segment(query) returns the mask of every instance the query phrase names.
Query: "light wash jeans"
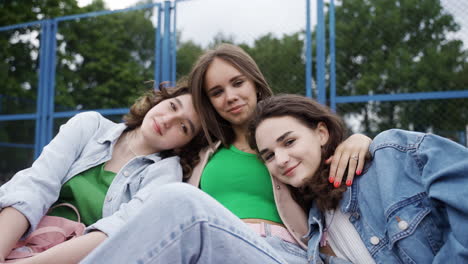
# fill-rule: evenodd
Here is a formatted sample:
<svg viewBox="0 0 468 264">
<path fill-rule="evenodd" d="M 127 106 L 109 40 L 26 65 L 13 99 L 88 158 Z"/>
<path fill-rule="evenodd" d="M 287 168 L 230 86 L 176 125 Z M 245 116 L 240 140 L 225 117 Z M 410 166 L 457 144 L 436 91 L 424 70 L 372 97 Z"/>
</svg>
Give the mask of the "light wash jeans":
<svg viewBox="0 0 468 264">
<path fill-rule="evenodd" d="M 145 204 L 140 212 L 134 217 L 118 232 L 110 237 L 80 263 L 135 263 L 139 264 L 154 263 L 168 264 L 175 263 L 210 263 L 219 264 L 242 263 L 307 263 L 306 251 L 296 245 L 271 236 L 261 237 L 237 217 L 211 197 L 200 190 L 188 184 L 180 183 L 163 185 L 156 190 L 153 196 Z"/>
</svg>

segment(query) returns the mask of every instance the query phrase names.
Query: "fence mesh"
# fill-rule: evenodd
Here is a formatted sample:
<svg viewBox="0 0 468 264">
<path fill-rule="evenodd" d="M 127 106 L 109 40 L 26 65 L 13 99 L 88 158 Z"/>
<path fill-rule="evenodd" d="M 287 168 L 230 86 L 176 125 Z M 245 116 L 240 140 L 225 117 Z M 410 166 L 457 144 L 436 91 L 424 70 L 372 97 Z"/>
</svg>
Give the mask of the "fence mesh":
<svg viewBox="0 0 468 264">
<path fill-rule="evenodd" d="M 382 0 L 335 1 L 336 63 L 337 96 L 452 91 L 466 91 L 468 86 L 468 1 L 418 0 L 404 1 Z M 81 110 L 85 109 L 127 107 L 145 87 L 142 82 L 153 78 L 155 33 L 151 9 L 60 22 L 57 30 L 56 90 L 55 111 Z M 255 59 L 275 93 L 288 93 L 305 94 L 305 47 L 306 1 L 225 1 L 205 0 L 180 2 L 177 6 L 177 78 L 188 74 L 197 57 L 205 51 L 224 41 L 240 45 Z M 337 110 L 353 132 L 362 132 L 372 136 L 382 130 L 395 127 L 399 128 L 437 133 L 466 145 L 468 121 L 468 98 L 444 99 L 435 100 L 354 103 L 338 103 Z M 0 75 L 2 82 L 0 93 L 0 114 L 34 113 L 36 109 L 40 40 L 40 26 L 29 26 L 24 28 L 0 32 Z M 39 19 L 103 10 L 103 3 L 98 1 L 81 9 L 70 2 L 63 2 L 64 8 L 60 9 L 45 6 L 28 8 L 19 16 L 12 6 L 5 5 L 1 11 L 0 26 Z M 35 125 L 33 120 L 0 122 L 0 142 L 28 145 L 33 144 Z M 7 175 L 31 164 L 33 152 L 32 148 L 15 148 L 0 144 L 0 173 Z M 315 1 L 311 1 L 311 23 L 315 24 Z M 55 132 L 65 120 L 58 118 L 55 122 Z M 316 45 L 312 43 L 312 52 L 315 59 Z M 310 75 L 316 78 L 316 70 L 314 66 Z M 313 26 L 312 38 L 316 39 Z"/>
<path fill-rule="evenodd" d="M 467 52 L 468 44 L 468 19 L 466 15 L 468 8 L 468 1 L 440 1 L 434 0 L 404 1 L 356 0 L 338 2 L 336 8 L 337 90 L 338 96 L 357 95 L 386 94 L 467 90 L 468 82 Z M 373 135 L 382 130 L 394 127 L 440 134 L 466 145 L 466 133 L 468 122 L 468 98 L 415 101 L 350 103 L 337 104 L 338 111 L 345 119 L 354 132 L 362 132 Z"/>
</svg>

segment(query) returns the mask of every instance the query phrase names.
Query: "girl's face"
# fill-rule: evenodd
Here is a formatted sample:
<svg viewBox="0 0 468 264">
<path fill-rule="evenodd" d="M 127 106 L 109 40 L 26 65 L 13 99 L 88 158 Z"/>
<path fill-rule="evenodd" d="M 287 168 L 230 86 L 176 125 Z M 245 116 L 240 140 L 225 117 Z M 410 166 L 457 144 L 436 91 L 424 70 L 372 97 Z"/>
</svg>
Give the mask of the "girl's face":
<svg viewBox="0 0 468 264">
<path fill-rule="evenodd" d="M 150 109 L 145 116 L 140 129 L 145 141 L 153 147 L 157 152 L 181 147 L 188 143 L 200 130 L 201 124 L 193 105 L 192 96 L 187 94 L 173 98 L 164 100 Z"/>
<path fill-rule="evenodd" d="M 229 122 L 234 126 L 244 126 L 250 118 L 255 109 L 257 102 L 255 83 L 230 64 L 219 58 L 215 58 L 207 70 L 205 77 L 205 92 L 213 106 L 220 116 Z"/>
<path fill-rule="evenodd" d="M 323 123 L 319 123 L 316 129 L 312 129 L 304 125 L 294 117 L 287 116 L 275 117 L 266 119 L 260 123 L 255 132 L 256 143 L 260 154 L 271 174 L 282 182 L 293 186 L 297 188 L 304 184 L 304 180 L 313 176 L 319 167 L 321 160 L 321 148 L 327 141 L 329 136 L 327 128 Z"/>
</svg>

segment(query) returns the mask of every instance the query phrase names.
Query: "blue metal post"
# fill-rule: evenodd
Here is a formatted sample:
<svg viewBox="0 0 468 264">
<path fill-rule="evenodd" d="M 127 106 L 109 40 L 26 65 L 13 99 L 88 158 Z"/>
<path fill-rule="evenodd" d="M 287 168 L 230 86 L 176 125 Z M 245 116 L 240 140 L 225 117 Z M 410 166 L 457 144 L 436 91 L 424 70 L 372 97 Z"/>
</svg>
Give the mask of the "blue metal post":
<svg viewBox="0 0 468 264">
<path fill-rule="evenodd" d="M 171 64 L 170 55 L 170 5 L 170 1 L 165 1 L 164 4 L 164 31 L 163 40 L 162 61 L 162 80 L 160 81 L 170 81 L 170 62 Z"/>
<path fill-rule="evenodd" d="M 325 83 L 325 31 L 324 6 L 323 0 L 317 0 L 317 28 L 316 32 L 317 54 L 317 67 L 316 74 L 318 94 L 317 98 L 319 103 L 326 104 Z"/>
<path fill-rule="evenodd" d="M 306 40 L 305 44 L 306 48 L 306 70 L 305 74 L 306 86 L 306 96 L 310 98 L 312 98 L 312 89 L 311 85 L 312 73 L 312 65 L 311 44 L 311 39 L 310 10 L 310 0 L 306 0 Z"/>
<path fill-rule="evenodd" d="M 330 106 L 332 110 L 336 111 L 336 70 L 335 41 L 335 11 L 334 0 L 330 0 L 329 13 L 329 31 L 330 37 L 329 35 L 330 55 Z"/>
<path fill-rule="evenodd" d="M 171 82 L 174 83 L 175 83 L 176 79 L 176 62 L 177 46 L 176 17 L 176 11 L 177 1 L 174 1 L 173 10 L 172 8 L 173 18 L 173 28 L 171 38 L 172 36 L 171 56 L 172 60 L 171 65 L 171 77 L 172 75 Z"/>
<path fill-rule="evenodd" d="M 50 73 L 50 59 L 52 55 L 51 52 L 52 31 L 51 20 L 47 20 L 45 24 L 47 31 L 45 46 L 45 55 L 44 60 L 45 58 L 43 77 L 44 77 L 43 88 L 43 94 L 41 112 L 41 130 L 42 130 L 41 134 L 40 151 L 42 151 L 43 147 L 47 144 L 48 140 L 48 112 L 50 97 L 49 98 Z"/>
<path fill-rule="evenodd" d="M 57 28 L 58 24 L 56 20 L 52 18 L 50 25 L 50 38 L 49 55 L 50 53 L 48 64 L 48 74 L 49 74 L 46 97 L 48 98 L 47 103 L 47 120 L 46 135 L 45 140 L 46 140 L 45 144 L 48 144 L 51 140 L 53 136 L 53 122 L 54 118 L 53 117 L 55 102 L 55 86 L 56 64 L 56 51 L 57 41 L 56 37 L 57 33 Z"/>
<path fill-rule="evenodd" d="M 162 50 L 161 43 L 161 27 L 162 23 L 161 22 L 162 10 L 160 5 L 158 5 L 157 8 L 157 27 L 155 31 L 156 36 L 155 39 L 155 64 L 154 73 L 155 87 L 157 90 L 161 81 L 161 71 L 162 73 L 161 64 L 161 48 Z"/>
<path fill-rule="evenodd" d="M 37 112 L 35 134 L 35 142 L 34 155 L 36 159 L 40 154 L 44 145 L 44 141 L 45 117 L 45 105 L 46 97 L 45 92 L 47 88 L 47 80 L 48 76 L 47 71 L 47 61 L 48 51 L 49 33 L 50 29 L 49 26 L 50 20 L 44 20 L 41 24 L 41 30 L 39 62 L 38 94 L 37 101 Z"/>
</svg>

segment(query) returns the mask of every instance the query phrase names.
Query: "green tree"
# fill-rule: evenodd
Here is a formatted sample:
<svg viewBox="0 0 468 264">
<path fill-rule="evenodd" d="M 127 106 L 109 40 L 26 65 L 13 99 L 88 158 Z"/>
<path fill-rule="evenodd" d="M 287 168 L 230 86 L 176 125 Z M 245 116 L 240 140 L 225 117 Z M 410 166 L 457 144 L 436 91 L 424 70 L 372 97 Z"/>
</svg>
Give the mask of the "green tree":
<svg viewBox="0 0 468 264">
<path fill-rule="evenodd" d="M 30 26 L 23 28 L 0 32 L 0 76 L 2 83 L 0 90 L 0 114 L 31 113 L 36 112 L 36 104 L 39 61 L 40 35 L 40 26 Z M 56 0 L 42 1 L 38 0 L 26 1 L 12 0 L 10 1 L 0 1 L 0 26 L 5 26 L 76 13 L 80 11 L 75 0 Z M 27 166 L 32 162 L 33 150 L 17 148 L 0 147 L 0 183 L 8 178 L 15 172 Z M 34 140 L 34 121 L 8 121 L 0 122 L 0 142 L 33 144 Z"/>
<path fill-rule="evenodd" d="M 407 0 L 403 1 L 385 0 L 356 0 L 354 1 L 341 1 L 336 9 L 337 90 L 339 95 L 388 94 L 413 92 L 462 90 L 466 87 L 460 79 L 466 68 L 467 55 L 460 40 L 448 39 L 446 34 L 460 30 L 451 15 L 446 13 L 438 0 Z M 358 114 L 364 116 L 363 126 L 365 132 L 370 133 L 393 127 L 398 127 L 423 131 L 431 130 L 440 131 L 447 129 L 462 131 L 468 122 L 467 115 L 467 99 L 453 100 L 460 105 L 447 111 L 447 100 L 444 104 L 434 101 L 411 101 L 403 103 L 381 102 L 363 104 L 341 105 L 340 112 L 344 114 Z"/>
<path fill-rule="evenodd" d="M 192 66 L 200 55 L 203 53 L 203 49 L 198 45 L 193 42 L 190 40 L 186 42 L 179 42 L 177 48 L 177 78 L 178 80 L 184 76 L 187 76 L 190 72 Z M 180 32 L 179 35 L 180 37 Z"/>
<path fill-rule="evenodd" d="M 63 21 L 58 24 L 57 39 L 55 94 L 56 111 L 122 107 L 126 107 L 148 87 L 143 86 L 144 81 L 153 79 L 154 59 L 154 30 L 151 20 L 152 10 L 141 10 L 89 18 L 84 18 L 71 21 Z M 7 96 L 9 100 L 0 101 L 2 113 L 36 113 L 37 78 L 39 63 L 40 27 L 29 27 L 0 33 L 0 76 L 4 82 L 0 91 L 0 95 Z M 0 25 L 7 25 L 41 19 L 104 10 L 105 6 L 103 0 L 96 0 L 86 7 L 79 8 L 75 0 L 23 1 L 0 1 Z M 0 142 L 23 143 L 34 143 L 34 121 L 15 122 L 0 122 Z M 32 150 L 24 151 L 20 149 L 0 148 L 1 166 L 0 171 L 14 172 L 30 164 L 32 160 Z M 60 122 L 56 122 L 57 129 Z"/>
<path fill-rule="evenodd" d="M 305 94 L 304 66 L 305 64 L 302 56 L 303 52 L 303 42 L 301 38 L 301 33 L 296 33 L 289 35 L 285 35 L 279 38 L 270 33 L 258 38 L 251 47 L 244 44 L 241 45 L 252 57 L 257 63 L 275 93 L 286 93 Z"/>
</svg>

